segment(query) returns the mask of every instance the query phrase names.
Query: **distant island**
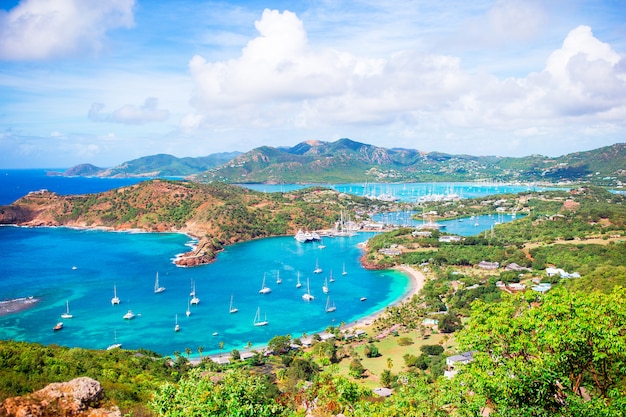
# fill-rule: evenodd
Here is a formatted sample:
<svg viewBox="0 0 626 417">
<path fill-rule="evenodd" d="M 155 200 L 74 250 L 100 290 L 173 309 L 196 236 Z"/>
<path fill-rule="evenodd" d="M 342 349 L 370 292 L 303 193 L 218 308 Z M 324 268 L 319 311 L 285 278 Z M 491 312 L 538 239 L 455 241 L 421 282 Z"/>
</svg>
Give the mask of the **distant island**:
<svg viewBox="0 0 626 417">
<path fill-rule="evenodd" d="M 616 187 L 626 182 L 626 144 L 622 143 L 583 152 L 573 153 L 554 158 L 540 155 L 532 155 L 518 158 L 510 157 L 458 155 L 397 148 L 389 149 L 366 144 L 344 138 L 334 142 L 306 141 L 291 147 L 275 147 L 264 146 L 245 152 L 220 153 L 198 158 L 178 158 L 171 155 L 154 155 L 132 160 L 111 168 L 102 168 L 89 164 L 78 165 L 55 175 L 113 177 L 188 177 L 200 182 L 253 183 L 322 183 L 375 182 L 405 182 L 468 181 L 489 180 L 509 182 L 575 182 L 584 181 L 596 185 Z"/>
</svg>

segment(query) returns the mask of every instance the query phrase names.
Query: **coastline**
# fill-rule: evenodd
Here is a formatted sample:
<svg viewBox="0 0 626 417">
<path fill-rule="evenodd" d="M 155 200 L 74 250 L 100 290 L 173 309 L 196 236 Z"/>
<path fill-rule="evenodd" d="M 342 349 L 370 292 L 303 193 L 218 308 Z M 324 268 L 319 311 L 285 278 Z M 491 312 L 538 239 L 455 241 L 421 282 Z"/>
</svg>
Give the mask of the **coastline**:
<svg viewBox="0 0 626 417">
<path fill-rule="evenodd" d="M 386 307 L 399 305 L 404 302 L 410 300 L 413 296 L 418 294 L 424 286 L 426 281 L 426 276 L 420 271 L 408 265 L 398 265 L 389 269 L 402 272 L 409 276 L 410 280 L 409 290 L 404 295 L 394 302 L 382 309 L 368 315 L 360 318 L 353 322 L 348 323 L 341 327 L 342 332 L 349 330 L 364 329 L 370 329 L 374 321 L 385 312 Z M 230 353 L 221 353 L 217 354 L 210 354 L 204 356 L 218 361 L 230 357 Z M 189 360 L 192 365 L 197 365 L 201 362 L 200 358 L 194 355 Z M 267 348 L 267 344 L 254 347 L 250 350 L 261 352 Z"/>
<path fill-rule="evenodd" d="M 410 280 L 410 288 L 402 297 L 387 306 L 387 307 L 396 306 L 406 301 L 410 300 L 413 296 L 418 294 L 424 286 L 426 281 L 426 276 L 420 271 L 408 265 L 398 265 L 391 268 L 392 269 L 402 272 L 409 276 Z M 374 321 L 384 313 L 385 309 L 382 309 L 343 326 L 342 330 L 354 329 L 362 327 L 368 328 L 372 326 Z"/>
</svg>

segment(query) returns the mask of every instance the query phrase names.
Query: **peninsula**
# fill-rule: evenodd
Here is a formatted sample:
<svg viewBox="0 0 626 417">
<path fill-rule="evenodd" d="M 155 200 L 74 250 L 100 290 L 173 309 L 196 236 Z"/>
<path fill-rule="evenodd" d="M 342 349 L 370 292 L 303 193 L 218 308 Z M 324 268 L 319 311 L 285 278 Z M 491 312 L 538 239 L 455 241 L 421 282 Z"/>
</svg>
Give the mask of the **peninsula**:
<svg viewBox="0 0 626 417">
<path fill-rule="evenodd" d="M 346 194 L 320 187 L 314 187 L 287 193 L 261 193 L 238 186 L 219 183 L 200 184 L 195 182 L 154 179 L 134 185 L 96 194 L 63 196 L 44 190 L 32 192 L 8 206 L 0 206 L 0 224 L 13 224 L 23 226 L 62 226 L 82 228 L 97 228 L 116 231 L 137 230 L 148 232 L 170 232 L 185 233 L 199 240 L 193 250 L 178 257 L 175 262 L 181 266 L 194 266 L 210 263 L 224 246 L 257 238 L 293 234 L 299 229 L 317 230 L 331 228 L 339 218 L 342 211 L 351 213 L 352 218 L 367 217 L 367 213 L 388 208 L 390 203 Z"/>
</svg>

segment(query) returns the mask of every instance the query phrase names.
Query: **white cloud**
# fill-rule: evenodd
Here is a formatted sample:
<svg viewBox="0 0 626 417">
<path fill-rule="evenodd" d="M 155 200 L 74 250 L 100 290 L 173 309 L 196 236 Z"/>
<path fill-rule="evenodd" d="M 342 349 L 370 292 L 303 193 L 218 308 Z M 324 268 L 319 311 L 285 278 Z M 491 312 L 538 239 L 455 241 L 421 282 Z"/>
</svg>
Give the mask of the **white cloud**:
<svg viewBox="0 0 626 417">
<path fill-rule="evenodd" d="M 37 60 L 60 56 L 66 56 L 78 52 L 99 50 L 106 31 L 119 27 L 131 27 L 133 23 L 133 12 L 134 0 L 83 1 L 79 0 L 22 0 L 17 6 L 7 12 L 0 10 L 0 59 L 9 60 Z"/>
<path fill-rule="evenodd" d="M 486 73 L 471 73 L 464 69 L 460 58 L 441 54 L 431 54 L 404 49 L 380 58 L 369 58 L 330 48 L 319 48 L 309 42 L 303 24 L 294 13 L 265 10 L 260 20 L 255 25 L 260 34 L 248 42 L 238 57 L 229 60 L 210 62 L 200 56 L 194 56 L 188 65 L 197 89 L 191 103 L 197 110 L 195 115 L 180 122 L 186 128 L 210 128 L 215 131 L 230 129 L 257 131 L 261 129 L 337 132 L 341 136 L 365 132 L 373 138 L 394 136 L 408 142 L 429 137 L 441 137 L 445 133 L 451 142 L 508 135 L 512 146 L 521 146 L 516 137 L 527 137 L 536 131 L 539 137 L 566 135 L 580 126 L 598 124 L 605 132 L 609 123 L 624 126 L 626 107 L 626 62 L 609 45 L 598 40 L 588 27 L 581 26 L 568 33 L 561 47 L 546 58 L 545 69 L 518 77 L 502 78 Z M 500 1 L 490 15 L 494 25 L 502 29 L 516 20 L 530 21 L 532 9 Z M 531 35 L 535 29 L 529 24 L 513 35 L 520 39 Z"/>
<path fill-rule="evenodd" d="M 169 117 L 169 110 L 158 109 L 158 98 L 150 97 L 145 100 L 143 105 L 139 107 L 131 105 L 126 105 L 116 110 L 109 114 L 103 114 L 102 111 L 106 106 L 101 103 L 93 103 L 88 113 L 89 119 L 94 121 L 126 124 L 131 125 L 138 125 L 148 123 L 166 121 Z"/>
</svg>

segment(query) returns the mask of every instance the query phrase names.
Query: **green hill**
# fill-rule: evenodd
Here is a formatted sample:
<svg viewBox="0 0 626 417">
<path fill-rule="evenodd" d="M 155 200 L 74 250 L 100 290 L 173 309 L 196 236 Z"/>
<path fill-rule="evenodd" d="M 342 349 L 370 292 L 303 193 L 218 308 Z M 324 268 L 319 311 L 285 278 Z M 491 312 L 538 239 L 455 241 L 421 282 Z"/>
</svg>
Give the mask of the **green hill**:
<svg viewBox="0 0 626 417">
<path fill-rule="evenodd" d="M 143 157 L 126 162 L 111 168 L 100 168 L 90 164 L 81 164 L 67 170 L 59 175 L 70 176 L 86 176 L 109 177 L 119 178 L 124 177 L 183 177 L 199 173 L 216 166 L 222 165 L 238 155 L 240 152 L 229 152 L 225 153 L 217 153 L 202 157 L 188 157 L 180 158 L 167 154 L 160 154 Z"/>
<path fill-rule="evenodd" d="M 335 142 L 307 141 L 290 148 L 286 147 L 275 148 L 267 146 L 260 147 L 239 155 L 231 161 L 197 176 L 202 181 L 221 181 L 233 183 L 286 183 L 385 182 L 470 181 L 484 179 L 507 181 L 540 181 L 553 182 L 586 181 L 601 185 L 618 185 L 626 179 L 626 144 L 617 144 L 595 150 L 570 154 L 555 158 L 537 155 L 519 158 L 488 156 L 454 155 L 437 152 L 427 153 L 409 149 L 388 149 L 361 143 L 345 138 Z"/>
</svg>

